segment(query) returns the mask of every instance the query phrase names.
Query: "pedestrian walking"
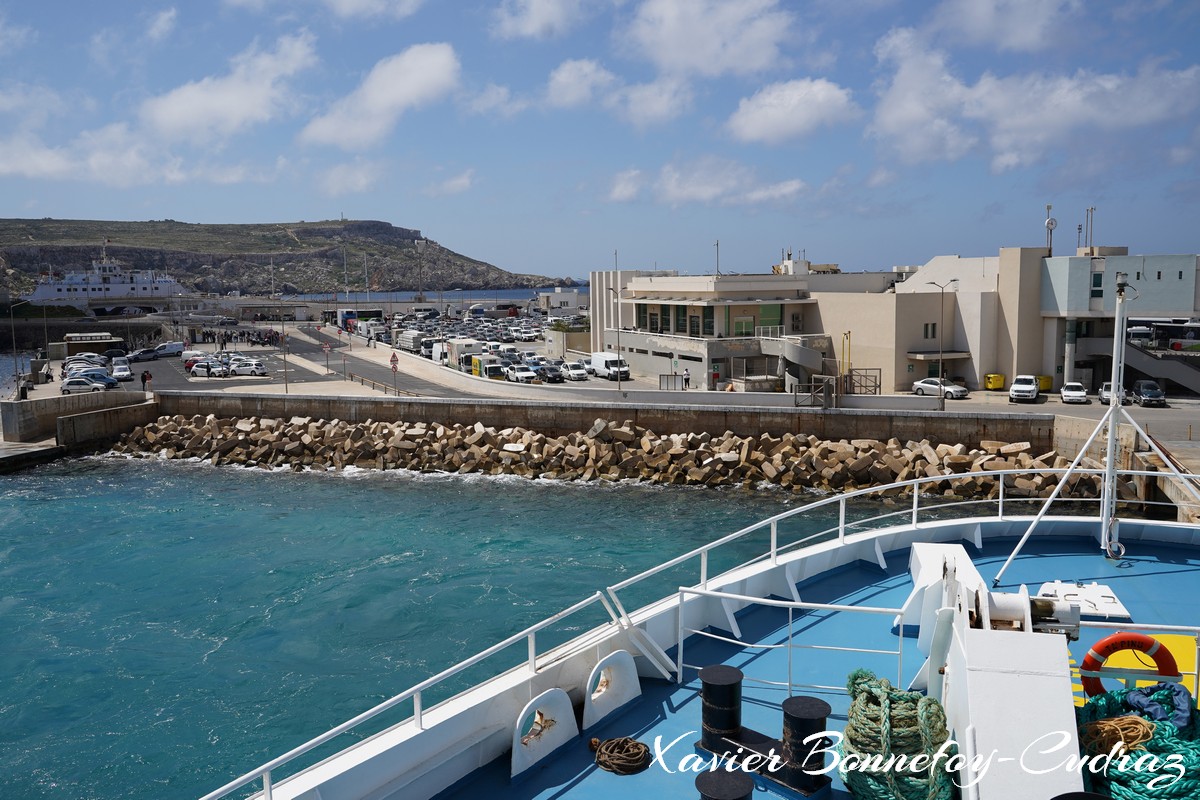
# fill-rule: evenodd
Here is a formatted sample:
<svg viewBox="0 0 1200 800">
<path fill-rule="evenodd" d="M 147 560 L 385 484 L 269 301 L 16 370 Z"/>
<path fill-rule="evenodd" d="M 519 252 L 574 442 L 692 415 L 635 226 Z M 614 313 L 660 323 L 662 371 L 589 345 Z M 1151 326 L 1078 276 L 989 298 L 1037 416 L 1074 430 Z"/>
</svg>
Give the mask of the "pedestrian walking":
<svg viewBox="0 0 1200 800">
<path fill-rule="evenodd" d="M 683 386 L 684 390 L 690 389 L 690 372 L 688 368 L 685 368 L 683 372 Z"/>
</svg>

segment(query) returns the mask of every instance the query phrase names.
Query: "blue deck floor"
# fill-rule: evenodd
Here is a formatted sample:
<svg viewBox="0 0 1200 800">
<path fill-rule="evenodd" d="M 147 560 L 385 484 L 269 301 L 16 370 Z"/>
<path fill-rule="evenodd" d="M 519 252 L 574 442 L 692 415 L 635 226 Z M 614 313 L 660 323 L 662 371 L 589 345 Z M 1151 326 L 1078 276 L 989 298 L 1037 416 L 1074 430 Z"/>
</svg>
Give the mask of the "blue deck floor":
<svg viewBox="0 0 1200 800">
<path fill-rule="evenodd" d="M 692 752 L 701 727 L 701 703 L 695 670 L 687 670 L 683 684 L 644 680 L 641 700 L 587 732 L 518 782 L 510 782 L 508 758 L 494 762 L 440 795 L 443 800 L 473 798 L 522 798 L 588 800 L 619 798 L 697 798 L 694 773 L 670 772 L 659 763 L 635 776 L 620 776 L 598 769 L 586 744 L 590 738 L 634 737 L 652 747 L 657 739 L 665 750 L 672 741 L 679 742 L 666 751 L 665 765 L 676 771 L 682 757 Z M 1076 540 L 1033 540 L 1010 568 L 999 591 L 1015 591 L 1024 582 L 1034 594 L 1042 583 L 1054 580 L 1107 583 L 1131 612 L 1134 622 L 1183 625 L 1199 623 L 1195 599 L 1200 592 L 1200 559 L 1181 550 L 1157 548 L 1154 556 L 1138 555 L 1139 545 L 1134 542 L 1123 560 L 1110 562 L 1091 549 L 1096 545 Z M 698 665 L 727 663 L 744 671 L 742 725 L 778 739 L 782 725 L 781 705 L 787 690 L 754 683 L 755 677 L 784 683 L 788 672 L 786 649 L 735 652 L 731 646 L 707 640 L 685 646 L 685 662 Z M 913 638 L 901 639 L 892 633 L 890 617 L 845 613 L 815 612 L 795 617 L 796 643 L 894 650 L 903 646 L 903 678 L 906 684 L 923 662 Z M 887 575 L 874 565 L 855 565 L 800 585 L 803 601 L 899 608 L 911 590 L 906 552 L 889 557 Z M 895 682 L 897 657 L 825 650 L 802 650 L 793 655 L 792 682 L 841 685 L 855 668 L 866 667 Z M 771 644 L 786 640 L 787 612 L 761 608 L 738 617 L 745 639 Z M 970 551 L 981 575 L 990 582 L 1016 541 L 990 542 L 982 553 Z M 793 692 L 821 697 L 833 707 L 827 729 L 840 731 L 845 724 L 849 698 L 844 692 L 803 690 Z M 1087 631 L 1070 649 L 1077 662 L 1104 632 Z M 850 798 L 835 777 L 830 798 Z M 755 797 L 774 796 L 757 791 Z"/>
</svg>

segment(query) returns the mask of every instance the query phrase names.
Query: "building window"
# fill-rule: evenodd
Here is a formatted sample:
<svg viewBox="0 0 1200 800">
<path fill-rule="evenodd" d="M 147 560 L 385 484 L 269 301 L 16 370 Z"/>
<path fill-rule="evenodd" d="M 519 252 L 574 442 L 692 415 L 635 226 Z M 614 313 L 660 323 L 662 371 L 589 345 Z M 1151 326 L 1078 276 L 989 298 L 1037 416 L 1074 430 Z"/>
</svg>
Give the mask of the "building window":
<svg viewBox="0 0 1200 800">
<path fill-rule="evenodd" d="M 754 319 L 752 316 L 734 317 L 733 324 L 733 336 L 752 336 L 754 332 Z"/>
<path fill-rule="evenodd" d="M 923 327 L 923 339 L 937 339 L 937 323 L 925 323 Z"/>
<path fill-rule="evenodd" d="M 681 305 L 675 307 L 675 316 L 674 331 L 677 333 L 684 333 L 687 329 L 687 310 L 686 306 Z"/>
<path fill-rule="evenodd" d="M 646 329 L 648 322 L 648 310 L 646 304 L 635 304 L 635 315 L 636 319 L 635 324 L 638 329 Z"/>
<path fill-rule="evenodd" d="M 666 305 L 660 305 L 659 308 L 662 332 L 670 332 L 671 317 L 670 314 L 670 307 Z"/>
<path fill-rule="evenodd" d="M 1095 272 L 1097 273 L 1092 273 L 1092 286 L 1090 296 L 1092 298 L 1103 298 L 1103 273 Z"/>
<path fill-rule="evenodd" d="M 688 327 L 689 335 L 695 337 L 700 337 L 700 317 L 696 315 L 692 315 L 688 317 L 689 322 Z"/>
<path fill-rule="evenodd" d="M 712 337 L 715 333 L 715 311 L 712 306 L 702 308 L 703 320 L 703 335 Z"/>
</svg>

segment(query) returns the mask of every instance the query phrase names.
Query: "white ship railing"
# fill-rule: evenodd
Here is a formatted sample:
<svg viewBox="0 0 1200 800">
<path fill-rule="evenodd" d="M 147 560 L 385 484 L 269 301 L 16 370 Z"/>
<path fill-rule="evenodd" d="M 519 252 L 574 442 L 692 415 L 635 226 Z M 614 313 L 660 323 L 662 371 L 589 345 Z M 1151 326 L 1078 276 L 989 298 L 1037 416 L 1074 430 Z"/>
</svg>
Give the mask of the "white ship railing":
<svg viewBox="0 0 1200 800">
<path fill-rule="evenodd" d="M 617 594 L 643 584 L 673 568 L 698 560 L 698 579 L 691 589 L 708 590 L 710 582 L 720 576 L 709 576 L 711 553 L 768 530 L 770 538 L 766 551 L 721 573 L 725 574 L 763 563 L 778 564 L 781 557 L 836 538 L 840 544 L 869 542 L 901 525 L 917 527 L 924 511 L 933 520 L 969 517 L 973 521 L 1021 519 L 1032 515 L 1008 515 L 1014 503 L 1042 504 L 1041 496 L 1011 496 L 1005 480 L 1040 475 L 1062 476 L 1070 470 L 1049 468 L 1000 470 L 977 473 L 953 473 L 935 477 L 925 476 L 881 487 L 875 486 L 821 499 L 757 522 L 611 586 L 577 604 L 432 677 L 204 796 L 201 800 L 217 800 L 259 779 L 264 783 L 263 800 L 271 800 L 271 773 L 336 737 L 410 700 L 414 703 L 411 723 L 422 730 L 422 694 L 487 658 L 524 640 L 529 654 L 525 669 L 537 672 L 536 633 L 593 604 L 601 602 L 613 621 L 609 625 L 631 628 L 636 624 Z M 941 494 L 925 494 L 922 489 L 982 475 L 996 480 L 997 498 L 948 500 Z M 836 511 L 837 523 L 815 532 L 807 532 L 794 541 L 781 543 L 779 524 L 797 517 Z M 851 520 L 848 506 L 856 501 L 874 500 L 895 495 L 904 496 L 908 504 L 895 510 Z M 1179 503 L 1138 499 L 1121 501 L 1127 513 L 1132 506 L 1181 508 Z M 1060 506 L 1101 506 L 1101 496 L 1090 498 L 1061 497 L 1055 502 Z M 1170 473 L 1148 470 L 1120 470 L 1122 478 L 1142 477 L 1154 479 L 1170 477 Z M 676 599 L 681 584 L 677 579 L 652 596 L 657 599 Z M 1104 470 L 1076 468 L 1073 473 L 1080 476 L 1104 476 Z M 996 506 L 996 516 L 981 516 L 977 511 L 980 506 Z M 1071 514 L 1072 518 L 1099 519 L 1097 514 Z M 1200 477 L 1185 474 L 1184 479 L 1200 483 Z M 570 643 L 553 648 L 560 654 Z M 1200 512 L 1198 503 L 1191 513 Z"/>
<path fill-rule="evenodd" d="M 268 762 L 204 796 L 201 800 L 217 800 L 260 779 L 263 783 L 262 800 L 272 800 L 272 772 L 349 731 L 410 700 L 413 704 L 413 715 L 410 721 L 418 730 L 422 729 L 423 706 L 422 699 L 423 693 L 490 657 L 522 641 L 526 642 L 528 655 L 525 667 L 531 674 L 538 671 L 537 633 L 596 603 L 602 604 L 612 620 L 617 621 L 617 615 L 602 592 L 597 591 L 590 597 L 510 637 L 488 649 L 451 667 Z"/>
<path fill-rule="evenodd" d="M 680 587 L 678 594 L 678 607 L 683 609 L 687 596 L 706 597 L 753 605 L 788 609 L 787 642 L 779 644 L 763 644 L 719 635 L 705 629 L 686 628 L 683 623 L 684 614 L 679 614 L 676 640 L 677 654 L 676 659 L 677 675 L 682 675 L 685 667 L 698 670 L 707 665 L 687 664 L 684 658 L 684 645 L 687 638 L 693 635 L 708 639 L 732 644 L 747 650 L 762 650 L 787 649 L 787 682 L 767 680 L 746 675 L 745 679 L 759 684 L 786 688 L 789 697 L 794 695 L 797 688 L 847 693 L 846 686 L 801 683 L 793 680 L 793 651 L 798 650 L 818 650 L 894 656 L 896 663 L 896 686 L 905 687 L 903 676 L 903 648 L 881 649 L 810 644 L 795 644 L 794 611 L 827 611 L 852 614 L 885 615 L 894 618 L 905 613 L 901 608 L 858 606 L 789 601 Z"/>
<path fill-rule="evenodd" d="M 707 588 L 715 576 L 710 575 L 710 561 L 713 553 L 761 531 L 769 530 L 770 542 L 766 552 L 733 568 L 740 569 L 767 560 L 776 565 L 782 556 L 793 553 L 807 546 L 835 539 L 844 546 L 851 537 L 856 542 L 870 541 L 872 529 L 878 532 L 893 525 L 919 526 L 922 513 L 938 512 L 936 519 L 962 518 L 1006 520 L 1028 515 L 1010 514 L 1015 504 L 1042 504 L 1044 497 L 1012 495 L 1006 479 L 1042 475 L 1061 477 L 1070 470 L 1047 468 L 1038 470 L 1020 469 L 990 471 L 982 474 L 996 480 L 998 491 L 996 499 L 973 498 L 948 500 L 942 495 L 922 493 L 921 486 L 948 484 L 957 479 L 972 478 L 982 473 L 957 473 L 934 477 L 924 476 L 881 487 L 872 487 L 829 497 L 760 521 L 610 586 L 608 592 L 624 623 L 631 626 L 635 623 L 617 593 L 644 584 L 651 578 L 693 561 L 699 561 L 694 587 Z M 823 511 L 837 514 L 837 523 L 814 532 L 809 531 L 795 541 L 781 544 L 779 525 L 799 515 L 814 516 Z M 855 501 L 879 499 L 883 491 L 908 497 L 908 506 L 876 515 L 850 520 L 848 511 Z M 1178 508 L 1191 508 L 1193 515 L 1200 511 L 1200 505 L 1139 499 L 1122 501 L 1128 513 L 1131 506 Z M 1101 508 L 1102 496 L 1084 498 L 1060 497 L 1055 501 L 1059 507 L 1076 506 Z M 1118 473 L 1126 480 L 1133 477 L 1159 478 L 1170 477 L 1169 473 L 1150 470 L 1123 470 Z M 672 585 L 664 583 L 656 597 L 670 597 L 681 583 L 676 579 Z M 1104 476 L 1104 469 L 1076 469 L 1072 472 L 1078 477 Z M 981 516 L 977 509 L 983 506 L 995 506 L 995 517 Z M 1097 513 L 1070 515 L 1083 518 L 1099 518 Z M 1200 481 L 1197 476 L 1184 476 L 1187 480 Z"/>
</svg>

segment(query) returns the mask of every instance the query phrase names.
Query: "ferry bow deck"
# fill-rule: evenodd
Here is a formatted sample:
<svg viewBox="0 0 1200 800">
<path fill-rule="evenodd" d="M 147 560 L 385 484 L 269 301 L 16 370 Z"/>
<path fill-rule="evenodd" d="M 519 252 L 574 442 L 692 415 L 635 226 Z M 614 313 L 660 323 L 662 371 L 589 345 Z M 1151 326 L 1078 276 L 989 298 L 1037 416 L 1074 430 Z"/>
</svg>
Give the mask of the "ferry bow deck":
<svg viewBox="0 0 1200 800">
<path fill-rule="evenodd" d="M 484 766 L 437 796 L 441 800 L 464 800 L 468 798 L 604 800 L 615 797 L 696 798 L 695 772 L 680 771 L 680 763 L 700 738 L 702 705 L 697 668 L 724 663 L 743 670 L 742 726 L 774 738 L 782 736 L 782 702 L 788 695 L 790 658 L 791 693 L 820 697 L 833 707 L 826 728 L 841 733 L 846 721 L 850 698 L 841 688 L 802 688 L 796 684 L 843 687 L 850 672 L 863 666 L 895 684 L 900 670 L 904 689 L 925 660 L 914 637 L 894 633 L 892 616 L 845 611 L 792 611 L 792 649 L 788 649 L 788 609 L 755 606 L 737 615 L 745 647 L 694 635 L 684 642 L 684 683 L 642 679 L 642 696 L 620 712 L 614 713 L 515 780 L 509 778 L 510 761 L 504 757 Z M 1007 571 L 997 591 L 1014 592 L 1024 583 L 1034 595 L 1042 583 L 1055 581 L 1107 584 L 1129 611 L 1134 623 L 1157 625 L 1196 625 L 1195 599 L 1200 585 L 1200 559 L 1192 549 L 1145 541 L 1130 541 L 1125 557 L 1110 561 L 1099 552 L 1094 538 L 1052 537 L 1032 538 Z M 907 548 L 887 554 L 887 574 L 874 564 L 855 562 L 798 584 L 803 602 L 899 609 L 912 591 Z M 662 756 L 646 770 L 636 775 L 617 775 L 597 768 L 587 742 L 592 738 L 633 737 L 649 746 L 653 759 L 657 739 Z M 986 540 L 981 549 L 965 545 L 980 574 L 990 582 L 1017 543 L 1015 538 Z M 1074 688 L 1079 699 L 1083 697 L 1076 669 L 1091 645 L 1113 631 L 1084 627 L 1079 640 L 1069 644 Z M 1173 648 L 1185 683 L 1195 693 L 1196 641 L 1188 637 L 1184 646 Z M 833 769 L 831 798 L 851 798 Z M 813 646 L 882 651 L 876 654 L 833 649 L 803 649 Z M 730 637 L 729 632 L 709 630 L 719 636 Z M 1106 688 L 1117 688 L 1116 682 L 1108 678 Z M 752 645 L 778 646 L 762 650 Z M 755 797 L 779 796 L 760 792 Z"/>
</svg>

